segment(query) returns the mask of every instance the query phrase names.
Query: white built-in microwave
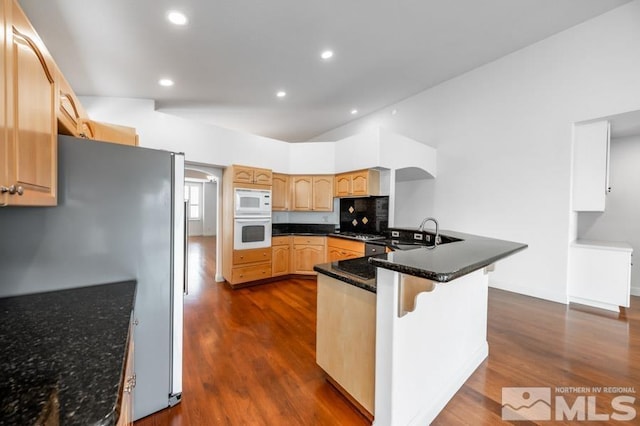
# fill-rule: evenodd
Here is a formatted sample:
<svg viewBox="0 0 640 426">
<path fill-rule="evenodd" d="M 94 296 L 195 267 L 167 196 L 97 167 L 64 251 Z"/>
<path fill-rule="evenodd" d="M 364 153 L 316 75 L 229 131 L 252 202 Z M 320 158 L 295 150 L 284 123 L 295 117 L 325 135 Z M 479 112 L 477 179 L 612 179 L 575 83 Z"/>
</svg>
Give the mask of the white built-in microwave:
<svg viewBox="0 0 640 426">
<path fill-rule="evenodd" d="M 272 226 L 271 217 L 236 217 L 234 220 L 234 250 L 240 250 L 271 247 Z"/>
<path fill-rule="evenodd" d="M 272 207 L 271 202 L 271 190 L 248 189 L 236 188 L 235 193 L 234 207 L 235 209 L 235 217 L 246 216 L 271 216 Z"/>
</svg>

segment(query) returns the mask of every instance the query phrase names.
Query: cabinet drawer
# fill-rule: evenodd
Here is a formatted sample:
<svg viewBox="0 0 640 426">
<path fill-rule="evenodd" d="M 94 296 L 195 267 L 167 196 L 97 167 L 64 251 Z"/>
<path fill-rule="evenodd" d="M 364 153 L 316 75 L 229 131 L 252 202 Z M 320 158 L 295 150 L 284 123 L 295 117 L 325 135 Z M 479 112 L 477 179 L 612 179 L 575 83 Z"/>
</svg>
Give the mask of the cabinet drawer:
<svg viewBox="0 0 640 426">
<path fill-rule="evenodd" d="M 294 236 L 293 239 L 293 243 L 294 245 L 298 244 L 303 245 L 324 245 L 325 243 L 326 237 L 322 236 Z"/>
<path fill-rule="evenodd" d="M 290 236 L 278 236 L 276 237 L 272 237 L 272 246 L 276 246 L 289 245 L 290 241 Z"/>
<path fill-rule="evenodd" d="M 345 250 L 350 251 L 361 253 L 361 256 L 364 256 L 364 252 L 365 250 L 363 242 L 344 239 L 342 238 L 327 237 L 327 246 L 331 248 L 341 249 Z"/>
<path fill-rule="evenodd" d="M 334 262 L 336 261 L 363 257 L 365 254 L 354 251 L 343 249 L 333 247 L 329 247 L 327 251 L 328 262 Z"/>
<path fill-rule="evenodd" d="M 261 264 L 249 266 L 234 268 L 232 270 L 232 283 L 235 284 L 269 278 L 271 277 L 271 264 L 270 263 L 266 264 Z"/>
<path fill-rule="evenodd" d="M 266 262 L 271 260 L 271 247 L 254 249 L 244 250 L 233 250 L 233 264 L 236 265 L 250 263 L 262 262 Z"/>
</svg>

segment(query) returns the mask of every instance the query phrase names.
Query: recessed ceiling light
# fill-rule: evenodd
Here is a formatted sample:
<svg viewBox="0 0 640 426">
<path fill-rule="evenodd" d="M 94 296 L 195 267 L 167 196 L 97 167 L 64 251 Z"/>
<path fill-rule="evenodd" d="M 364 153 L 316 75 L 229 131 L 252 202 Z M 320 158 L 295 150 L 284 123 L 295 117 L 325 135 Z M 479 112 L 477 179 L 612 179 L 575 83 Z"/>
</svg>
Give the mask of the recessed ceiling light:
<svg viewBox="0 0 640 426">
<path fill-rule="evenodd" d="M 189 22 L 186 16 L 182 13 L 178 11 L 169 11 L 167 14 L 167 19 L 172 23 L 176 25 L 181 25 L 179 26 L 185 25 Z"/>
<path fill-rule="evenodd" d="M 397 114 L 397 110 L 395 109 L 394 108 L 391 112 L 392 115 L 396 115 Z"/>
<path fill-rule="evenodd" d="M 333 53 L 334 54 L 332 50 L 326 50 L 321 53 L 321 57 L 323 60 L 327 60 L 333 57 Z"/>
<path fill-rule="evenodd" d="M 163 78 L 158 81 L 158 84 L 164 87 L 169 87 L 174 85 L 174 81 L 170 79 L 166 78 Z"/>
<path fill-rule="evenodd" d="M 357 109 L 353 109 L 349 112 L 353 115 L 354 115 L 358 114 L 358 110 Z"/>
<path fill-rule="evenodd" d="M 284 98 L 286 96 L 286 92 L 284 91 L 278 91 L 276 94 L 276 96 L 280 98 Z"/>
</svg>

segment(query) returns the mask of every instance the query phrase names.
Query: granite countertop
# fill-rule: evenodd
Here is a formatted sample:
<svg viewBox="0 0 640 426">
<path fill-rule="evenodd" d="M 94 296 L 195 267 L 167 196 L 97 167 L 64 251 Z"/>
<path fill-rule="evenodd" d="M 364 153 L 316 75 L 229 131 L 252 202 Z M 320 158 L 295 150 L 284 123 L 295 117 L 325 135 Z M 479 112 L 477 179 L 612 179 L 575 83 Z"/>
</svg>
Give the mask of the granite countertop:
<svg viewBox="0 0 640 426">
<path fill-rule="evenodd" d="M 131 315 L 135 299 L 136 281 L 122 282 L 0 299 L 0 424 L 22 425 L 43 424 L 47 413 L 62 425 L 112 425 L 116 423 L 118 399 L 127 352 Z"/>
<path fill-rule="evenodd" d="M 441 244 L 434 248 L 420 247 L 412 250 L 396 251 L 382 256 L 370 257 L 369 262 L 375 266 L 439 282 L 448 282 L 489 265 L 497 261 L 526 248 L 525 244 L 450 231 L 441 231 L 442 235 L 456 238 L 461 240 L 445 244 Z"/>
<path fill-rule="evenodd" d="M 314 270 L 320 273 L 374 293 L 377 292 L 375 267 L 369 263 L 369 257 L 356 258 L 316 265 L 314 266 Z M 377 255 L 376 257 L 386 255 Z"/>
<path fill-rule="evenodd" d="M 318 272 L 375 293 L 376 289 L 375 267 L 380 267 L 440 282 L 447 282 L 489 265 L 508 256 L 526 248 L 525 244 L 451 231 L 442 231 L 443 238 L 455 241 L 439 245 L 435 248 L 417 245 L 408 249 L 395 251 L 390 253 L 317 265 L 313 269 Z M 382 244 L 393 247 L 389 240 L 373 241 L 374 244 Z"/>
</svg>

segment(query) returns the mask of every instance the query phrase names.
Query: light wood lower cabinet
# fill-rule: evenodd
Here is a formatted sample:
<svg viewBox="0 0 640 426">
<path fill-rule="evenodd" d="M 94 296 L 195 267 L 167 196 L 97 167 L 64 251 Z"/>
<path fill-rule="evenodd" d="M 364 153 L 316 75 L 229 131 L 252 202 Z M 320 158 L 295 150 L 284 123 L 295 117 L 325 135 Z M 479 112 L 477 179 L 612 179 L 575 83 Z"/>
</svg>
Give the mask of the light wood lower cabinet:
<svg viewBox="0 0 640 426">
<path fill-rule="evenodd" d="M 327 237 L 327 261 L 331 262 L 348 259 L 362 257 L 365 255 L 365 251 L 364 242 L 349 240 L 343 238 Z"/>
<path fill-rule="evenodd" d="M 271 263 L 267 264 L 262 264 L 240 267 L 233 267 L 232 273 L 231 284 L 239 284 L 251 281 L 255 281 L 265 279 L 271 277 Z"/>
<path fill-rule="evenodd" d="M 313 269 L 314 265 L 324 263 L 326 258 L 325 253 L 326 250 L 325 245 L 326 237 L 319 237 L 311 236 L 307 237 L 299 236 L 294 236 L 293 239 L 292 266 L 291 272 L 295 274 L 307 274 L 312 275 L 317 273 Z"/>
<path fill-rule="evenodd" d="M 230 284 L 234 285 L 269 278 L 271 277 L 271 260 L 272 252 L 271 247 L 265 248 L 242 250 L 234 250 L 232 256 L 233 268 L 232 268 Z"/>
<path fill-rule="evenodd" d="M 129 343 L 127 351 L 127 355 L 120 396 L 120 406 L 116 426 L 127 426 L 133 424 L 133 391 L 136 381 L 134 366 L 134 349 L 133 332 L 131 329 L 129 339 Z"/>
<path fill-rule="evenodd" d="M 319 273 L 317 281 L 317 322 L 316 345 L 316 362 L 341 389 L 339 390 L 348 394 L 349 399 L 356 402 L 360 410 L 370 417 L 374 414 L 375 388 L 375 355 L 376 313 L 376 294 L 323 275 Z"/>
<path fill-rule="evenodd" d="M 279 237 L 272 237 L 272 277 L 287 275 L 290 274 L 291 243 L 291 237 L 287 236 L 281 236 Z"/>
</svg>

